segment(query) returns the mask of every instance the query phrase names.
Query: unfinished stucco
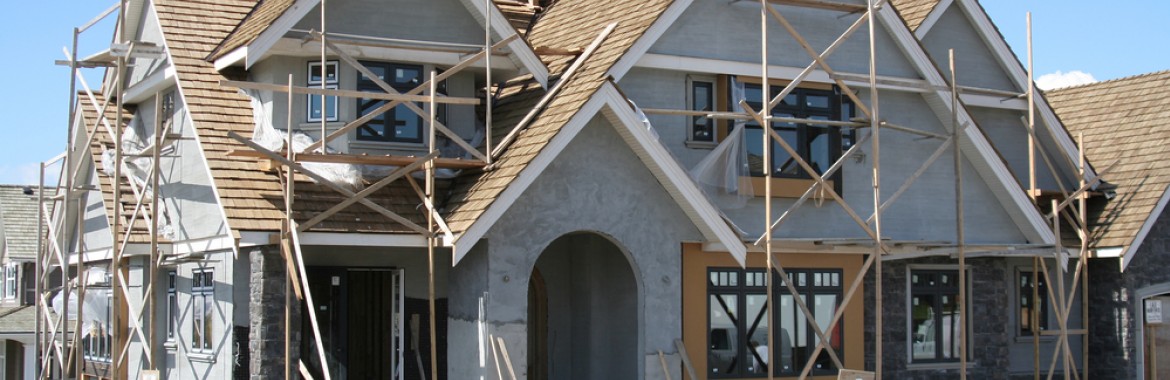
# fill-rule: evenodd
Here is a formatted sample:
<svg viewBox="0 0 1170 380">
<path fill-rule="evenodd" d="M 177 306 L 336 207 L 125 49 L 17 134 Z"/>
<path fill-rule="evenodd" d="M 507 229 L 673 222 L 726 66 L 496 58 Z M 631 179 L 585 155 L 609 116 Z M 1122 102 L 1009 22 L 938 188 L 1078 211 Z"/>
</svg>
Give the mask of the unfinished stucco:
<svg viewBox="0 0 1170 380">
<path fill-rule="evenodd" d="M 431 41 L 483 45 L 483 27 L 476 22 L 467 8 L 455 0 L 417 0 L 397 1 L 392 4 L 374 0 L 343 0 L 329 3 L 325 17 L 326 26 L 331 34 L 352 34 L 420 41 Z M 306 17 L 297 23 L 294 29 L 307 30 L 321 30 L 319 5 L 307 13 Z M 392 25 L 392 28 L 369 28 L 373 25 Z M 444 20 L 441 24 L 435 20 Z"/>
<path fill-rule="evenodd" d="M 490 229 L 486 241 L 482 241 L 454 268 L 451 298 L 450 333 L 452 342 L 478 342 L 478 300 L 486 296 L 487 333 L 503 337 L 517 372 L 523 377 L 527 368 L 527 308 L 528 280 L 537 259 L 555 239 L 574 232 L 588 232 L 605 236 L 624 252 L 636 279 L 638 292 L 637 320 L 623 322 L 639 327 L 639 373 L 650 379 L 664 378 L 657 356 L 658 349 L 667 354 L 669 363 L 678 363 L 673 341 L 681 336 L 681 305 L 679 278 L 682 241 L 701 241 L 701 234 L 608 122 L 595 117 L 573 140 Z M 494 373 L 489 350 L 487 364 L 482 367 L 473 360 L 451 360 L 451 378 L 471 378 Z M 454 347 L 447 353 L 452 358 L 473 358 L 477 356 L 476 347 Z"/>
<path fill-rule="evenodd" d="M 955 49 L 955 67 L 960 85 L 1009 91 L 1023 91 L 1014 85 L 1001 64 L 995 58 L 984 39 L 969 21 L 964 13 L 956 6 L 951 6 L 942 15 L 935 26 L 922 40 L 923 47 L 942 68 L 946 63 L 949 49 Z M 939 70 L 946 78 L 950 77 L 949 70 Z M 988 36 L 985 38 L 999 38 L 999 36 Z"/>
<path fill-rule="evenodd" d="M 694 0 L 678 19 L 650 49 L 650 53 L 704 58 L 758 64 L 760 60 L 760 9 L 757 3 L 748 1 L 734 2 L 702 0 Z M 799 7 L 777 6 L 778 10 L 808 42 L 818 52 L 823 51 L 860 16 L 827 11 Z M 786 30 L 769 15 L 768 20 L 768 64 L 803 68 L 813 60 Z M 835 71 L 850 73 L 868 74 L 869 39 L 863 28 L 852 35 L 827 61 Z M 875 34 L 879 75 L 913 78 L 919 77 L 889 34 L 879 25 Z"/>
</svg>

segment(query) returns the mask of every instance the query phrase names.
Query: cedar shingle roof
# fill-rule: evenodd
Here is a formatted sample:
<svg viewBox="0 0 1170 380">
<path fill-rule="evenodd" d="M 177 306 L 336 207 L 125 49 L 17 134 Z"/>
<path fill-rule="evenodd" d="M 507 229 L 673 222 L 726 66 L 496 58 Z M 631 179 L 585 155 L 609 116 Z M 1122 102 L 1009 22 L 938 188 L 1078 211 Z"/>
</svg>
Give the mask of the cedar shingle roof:
<svg viewBox="0 0 1170 380">
<path fill-rule="evenodd" d="M 25 186 L 19 185 L 0 185 L 0 226 L 7 250 L 8 259 L 34 259 L 37 255 L 37 239 L 38 227 L 37 194 L 26 195 L 22 192 Z M 51 189 L 46 189 L 46 194 L 52 195 Z M 34 193 L 37 188 L 33 186 Z"/>
<path fill-rule="evenodd" d="M 292 6 L 295 0 L 260 0 L 248 14 L 227 37 L 222 40 L 218 47 L 211 52 L 207 58 L 210 62 L 252 42 Z"/>
<path fill-rule="evenodd" d="M 514 28 L 523 36 L 527 33 L 529 27 L 533 22 L 539 9 L 526 3 L 510 0 L 493 0 L 496 6 Z"/>
<path fill-rule="evenodd" d="M 233 88 L 221 87 L 218 82 L 236 74 L 220 74 L 205 58 L 239 25 L 257 4 L 255 0 L 169 0 L 157 2 L 156 8 L 165 41 L 178 77 L 180 92 L 192 121 L 230 227 L 234 230 L 279 231 L 283 217 L 283 196 L 279 176 L 259 171 L 255 159 L 228 156 L 229 151 L 250 149 L 227 136 L 230 131 L 249 138 L 252 134 L 253 118 L 250 99 Z M 312 231 L 357 232 L 405 232 L 410 230 L 359 204 L 353 204 L 316 227 Z M 339 203 L 345 197 L 323 186 L 306 181 L 298 176 L 294 219 L 304 221 Z M 417 223 L 426 218 L 417 208 L 419 201 L 405 181 L 401 180 L 374 193 L 369 199 Z"/>
<path fill-rule="evenodd" d="M 549 8 L 527 37 L 531 45 L 561 48 L 583 48 L 590 44 L 609 23 L 617 22 L 618 26 L 590 57 L 581 66 L 535 120 L 520 134 L 505 153 L 496 162 L 496 170 L 468 174 L 460 179 L 453 191 L 446 219 L 452 230 L 458 233 L 464 231 L 488 209 L 494 201 L 544 148 L 560 130 L 593 95 L 606 80 L 607 72 L 664 11 L 671 4 L 671 0 L 654 0 L 635 2 L 612 0 L 562 0 Z M 520 106 L 510 110 L 493 125 L 494 130 L 510 130 L 544 92 L 530 85 L 528 90 L 517 91 L 507 97 L 521 97 L 525 99 L 514 103 Z M 572 62 L 562 56 L 541 56 L 551 73 L 561 73 Z M 611 12 L 620 8 L 622 12 Z"/>
<path fill-rule="evenodd" d="M 918 30 L 917 29 L 939 2 L 939 0 L 890 0 L 890 3 L 912 31 Z"/>
<path fill-rule="evenodd" d="M 1085 157 L 1098 165 L 1107 165 L 1120 158 L 1119 163 L 1105 176 L 1105 180 L 1117 186 L 1115 198 L 1107 202 L 1102 211 L 1090 214 L 1090 224 L 1096 247 L 1129 247 L 1170 184 L 1170 152 L 1165 142 L 1170 140 L 1170 130 L 1165 121 L 1170 119 L 1170 70 L 1142 75 L 1080 86 L 1047 91 L 1045 96 L 1068 130 L 1073 134 L 1084 133 Z"/>
<path fill-rule="evenodd" d="M 81 113 L 88 133 L 94 136 L 90 145 L 90 150 L 93 160 L 104 206 L 106 210 L 107 222 L 112 227 L 114 218 L 114 189 L 112 174 L 104 172 L 104 162 L 103 151 L 114 149 L 113 139 L 100 120 L 97 110 L 85 95 L 81 95 L 79 104 Z M 124 233 L 124 227 L 131 219 L 135 207 L 137 203 L 134 192 L 127 178 L 123 177 L 118 181 L 120 188 L 121 221 L 118 228 Z M 144 215 L 149 215 L 151 206 L 148 199 L 136 218 L 129 235 L 120 235 L 131 243 L 150 243 L 149 230 Z M 130 123 L 134 114 L 134 110 L 129 108 L 124 109 L 122 123 L 116 123 L 117 117 L 115 107 L 112 105 L 106 108 L 106 119 L 112 128 L 126 128 Z M 99 93 L 94 93 L 95 98 L 99 105 L 106 102 L 104 95 Z"/>
<path fill-rule="evenodd" d="M 609 0 L 586 1 L 563 0 L 548 9 L 527 37 L 531 45 L 561 48 L 585 48 L 612 22 L 618 22 L 618 26 L 581 66 L 535 120 L 523 131 L 497 161 L 495 171 L 468 174 L 456 185 L 448 206 L 447 224 L 457 233 L 465 232 L 488 208 L 495 200 L 544 148 L 549 142 L 605 82 L 607 72 L 662 13 L 670 4 L 670 0 L 627 1 Z M 520 105 L 511 116 L 497 120 L 493 130 L 511 129 L 528 109 Z M 572 62 L 561 56 L 541 56 L 543 62 L 549 65 L 550 72 L 561 72 Z M 528 104 L 540 97 L 535 90 L 519 91 L 510 96 L 525 97 L 528 101 L 515 104 Z M 619 13 L 610 12 L 618 8 L 623 10 Z"/>
</svg>

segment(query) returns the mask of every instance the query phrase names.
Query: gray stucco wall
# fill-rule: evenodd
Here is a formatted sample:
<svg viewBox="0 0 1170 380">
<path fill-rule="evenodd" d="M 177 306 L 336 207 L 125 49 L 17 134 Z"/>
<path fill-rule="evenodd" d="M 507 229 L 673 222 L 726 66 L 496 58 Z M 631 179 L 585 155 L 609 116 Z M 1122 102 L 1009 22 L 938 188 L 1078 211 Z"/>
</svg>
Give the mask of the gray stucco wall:
<svg viewBox="0 0 1170 380">
<path fill-rule="evenodd" d="M 171 143 L 173 150 L 165 152 L 161 161 L 160 194 L 167 207 L 167 215 L 159 223 L 169 223 L 175 232 L 173 240 L 178 241 L 223 236 L 228 233 L 223 212 L 216 195 L 204 155 L 199 144 L 198 133 L 194 128 L 180 93 L 176 93 L 175 106 L 175 113 L 172 118 L 173 124 L 170 133 L 178 134 L 183 137 Z M 144 125 L 153 126 L 152 118 L 144 118 Z M 153 135 L 152 128 L 147 128 L 144 137 Z M 146 108 L 153 110 L 153 98 L 148 102 L 151 106 Z"/>
<path fill-rule="evenodd" d="M 343 33 L 401 39 L 449 42 L 483 45 L 483 28 L 472 17 L 469 10 L 456 0 L 415 0 L 397 1 L 392 4 L 375 0 L 340 0 L 327 3 L 326 16 L 326 27 L 329 33 Z M 293 28 L 307 30 L 311 29 L 320 30 L 320 7 L 315 7 Z M 440 25 L 432 20 L 445 20 Z M 378 25 L 393 27 L 369 28 Z"/>
<path fill-rule="evenodd" d="M 936 24 L 922 40 L 922 45 L 940 67 L 945 67 L 949 49 L 955 49 L 956 71 L 961 85 L 1010 91 L 1023 91 L 1012 83 L 1003 68 L 988 49 L 983 39 L 967 19 L 965 13 L 953 6 L 946 10 Z M 949 70 L 940 70 L 946 79 L 950 77 Z M 990 38 L 999 38 L 997 35 Z"/>
<path fill-rule="evenodd" d="M 149 75 L 169 66 L 169 64 L 165 58 L 154 59 L 146 58 L 132 58 L 129 62 L 127 69 L 127 87 L 137 83 Z M 137 41 L 147 42 L 156 44 L 161 47 L 165 46 L 162 33 L 154 13 L 152 2 L 145 2 L 144 6 L 143 16 L 138 25 L 139 31 Z"/>
<path fill-rule="evenodd" d="M 638 326 L 640 371 L 649 379 L 664 378 L 657 357 L 658 349 L 666 353 L 672 368 L 680 368 L 673 340 L 681 338 L 681 299 L 679 294 L 681 242 L 701 240 L 701 235 L 643 164 L 607 122 L 595 117 L 487 233 L 487 241 L 481 241 L 452 271 L 450 325 L 450 342 L 477 342 L 478 301 L 486 295 L 487 333 L 504 338 L 518 375 L 524 376 L 527 366 L 527 306 L 528 278 L 537 259 L 556 238 L 575 232 L 593 232 L 607 237 L 625 251 L 639 288 L 637 321 L 627 321 Z M 473 378 L 495 373 L 489 350 L 486 368 L 471 360 L 450 361 L 451 378 Z M 452 358 L 472 358 L 479 355 L 474 345 L 453 345 L 447 353 Z"/>
<path fill-rule="evenodd" d="M 758 3 L 747 1 L 733 2 L 714 0 L 694 0 L 678 19 L 650 49 L 650 53 L 717 59 L 753 63 L 760 62 L 760 20 Z M 805 8 L 781 6 L 777 8 L 818 53 L 828 46 L 855 21 L 857 16 L 839 17 L 843 14 Z M 813 60 L 790 35 L 769 15 L 769 64 L 804 68 Z M 868 73 L 868 36 L 863 28 L 846 41 L 827 61 L 836 71 L 852 73 Z M 879 25 L 876 35 L 878 71 L 881 75 L 918 78 L 918 74 L 904 57 L 884 28 Z"/>
<path fill-rule="evenodd" d="M 883 214 L 883 232 L 893 240 L 954 241 L 954 173 L 951 149 L 947 148 L 945 153 L 891 206 Z M 970 243 L 1024 243 L 1026 239 L 970 163 L 973 157 L 964 156 L 963 174 L 965 223 L 968 227 L 966 239 Z M 943 141 L 887 130 L 881 135 L 883 199 L 888 199 L 930 156 Z M 624 92 L 642 108 L 688 109 L 686 94 L 687 73 L 674 71 L 638 68 L 626 75 L 620 84 Z M 800 223 L 788 223 L 776 232 L 779 237 L 866 237 L 864 233 L 843 210 L 830 199 L 820 207 L 809 201 L 792 215 Z M 949 133 L 920 94 L 887 91 L 881 93 L 882 115 L 888 122 L 942 134 Z M 863 219 L 872 214 L 872 147 L 868 142 L 861 149 L 865 158 L 847 160 L 842 167 L 842 196 Z M 685 144 L 688 120 L 685 116 L 649 115 L 662 142 L 686 169 L 692 167 L 712 150 L 689 147 Z M 753 198 L 743 208 L 723 210 L 740 229 L 755 235 L 762 234 L 764 215 L 763 198 Z M 773 215 L 783 212 L 794 202 L 794 198 L 775 198 Z M 869 132 L 866 128 L 857 131 L 859 139 Z M 863 100 L 869 97 L 864 91 L 858 96 Z M 1001 115 L 990 111 L 992 117 Z"/>
<path fill-rule="evenodd" d="M 1027 125 L 1021 122 L 1021 117 L 1026 117 L 1026 111 L 1019 111 L 972 107 L 967 107 L 986 137 L 996 148 L 999 155 L 1007 165 L 1021 185 L 1026 188 L 1029 182 L 1028 139 Z M 1067 167 L 1066 161 L 1060 156 L 1062 153 L 1052 141 L 1045 128 L 1037 121 L 1038 137 L 1037 141 L 1048 154 L 1054 166 L 1059 169 Z M 1035 173 L 1037 185 L 1040 189 L 1055 190 L 1060 188 L 1052 173 L 1045 164 L 1038 150 L 1037 152 Z"/>
</svg>

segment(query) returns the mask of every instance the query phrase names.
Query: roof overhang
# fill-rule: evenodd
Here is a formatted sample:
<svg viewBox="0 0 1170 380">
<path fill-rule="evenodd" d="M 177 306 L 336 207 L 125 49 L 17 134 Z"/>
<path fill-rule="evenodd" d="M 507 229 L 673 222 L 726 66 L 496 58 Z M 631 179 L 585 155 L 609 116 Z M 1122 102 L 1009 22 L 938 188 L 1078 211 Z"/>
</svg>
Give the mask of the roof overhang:
<svg viewBox="0 0 1170 380">
<path fill-rule="evenodd" d="M 595 115 L 601 114 L 616 128 L 618 133 L 653 174 L 701 233 L 708 242 L 716 242 L 735 258 L 741 266 L 745 264 L 747 248 L 742 239 L 723 219 L 717 208 L 711 204 L 686 172 L 642 122 L 626 98 L 613 83 L 607 81 L 556 135 L 549 143 L 467 230 L 457 236 L 453 242 L 447 242 L 454 247 L 452 265 L 456 265 L 520 197 Z"/>
</svg>

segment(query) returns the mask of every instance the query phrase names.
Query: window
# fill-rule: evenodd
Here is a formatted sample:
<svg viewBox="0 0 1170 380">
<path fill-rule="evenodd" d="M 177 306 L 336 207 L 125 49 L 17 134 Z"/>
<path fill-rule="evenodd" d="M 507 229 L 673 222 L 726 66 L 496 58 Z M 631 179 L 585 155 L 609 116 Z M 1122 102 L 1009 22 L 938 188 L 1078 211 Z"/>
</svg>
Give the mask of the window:
<svg viewBox="0 0 1170 380">
<path fill-rule="evenodd" d="M 171 127 L 173 117 L 175 112 L 175 91 L 168 91 L 161 94 L 160 121 L 160 125 L 164 131 L 169 131 Z"/>
<path fill-rule="evenodd" d="M 853 131 L 849 129 L 843 132 L 841 127 L 783 122 L 773 122 L 771 127 L 819 174 L 828 169 L 855 140 Z M 851 104 L 843 100 L 838 90 L 823 90 L 798 88 L 786 96 L 772 111 L 772 117 L 779 117 L 838 121 L 852 117 L 853 109 Z M 751 176 L 765 176 L 765 170 L 771 170 L 773 176 L 795 178 L 810 178 L 791 155 L 773 140 L 772 163 L 763 163 L 763 129 L 753 120 L 746 124 L 745 135 Z M 744 84 L 745 99 L 755 110 L 763 109 L 762 87 L 758 84 Z M 769 95 L 777 94 L 784 88 L 771 85 Z"/>
<path fill-rule="evenodd" d="M 357 129 L 357 140 L 392 142 L 423 143 L 423 118 L 404 105 L 399 105 L 394 109 L 379 115 Z M 405 92 L 413 89 L 423 82 L 423 67 L 418 65 L 377 62 L 360 62 L 372 72 L 396 90 L 400 92 Z M 365 115 L 385 104 L 386 100 L 368 99 L 358 99 L 357 106 L 357 114 L 361 116 Z M 384 92 L 373 80 L 362 74 L 359 79 L 357 86 L 359 91 L 376 92 Z"/>
<path fill-rule="evenodd" d="M 98 312 L 104 314 L 104 318 L 97 317 L 85 324 L 82 331 L 83 337 L 81 342 L 83 355 L 86 360 L 93 361 L 108 362 L 112 360 L 113 332 L 113 307 L 112 288 L 109 288 L 113 277 L 108 274 L 105 277 L 105 282 L 102 287 L 92 288 L 87 292 L 97 295 L 104 293 L 106 302 L 95 306 Z"/>
<path fill-rule="evenodd" d="M 958 294 L 958 270 L 913 270 L 910 275 L 911 301 L 909 311 L 911 323 L 910 330 L 912 350 L 911 361 L 915 363 L 957 361 L 959 353 L 959 338 L 960 332 Z"/>
<path fill-rule="evenodd" d="M 691 110 L 696 111 L 714 111 L 714 83 L 709 81 L 691 81 Z M 691 121 L 690 136 L 690 141 L 697 142 L 706 142 L 713 143 L 715 140 L 715 124 L 713 119 L 705 116 L 693 116 Z"/>
<path fill-rule="evenodd" d="M 167 322 L 167 342 L 173 342 L 178 328 L 178 320 L 179 316 L 177 295 L 176 282 L 176 271 L 169 271 L 167 274 L 167 308 L 166 314 Z"/>
<path fill-rule="evenodd" d="M 4 266 L 4 271 L 3 294 L 4 299 L 15 299 L 18 292 L 18 264 L 14 263 L 10 263 Z"/>
<path fill-rule="evenodd" d="M 1032 335 L 1033 320 L 1038 331 L 1048 330 L 1048 291 L 1047 284 L 1042 273 L 1038 273 L 1037 281 L 1033 281 L 1033 272 L 1028 269 L 1019 271 L 1019 298 L 1020 302 L 1019 311 L 1019 331 L 1021 336 L 1028 336 Z M 1035 289 L 1036 294 L 1032 293 Z"/>
<path fill-rule="evenodd" d="M 214 290 L 214 275 L 210 269 L 192 271 L 192 301 L 193 305 L 192 322 L 192 348 L 196 351 L 212 351 L 213 338 Z"/>
<path fill-rule="evenodd" d="M 338 98 L 335 96 L 325 96 L 325 106 L 322 110 L 322 95 L 308 94 L 306 96 L 308 106 L 307 119 L 310 122 L 320 122 L 324 113 L 326 121 L 338 121 Z M 309 87 L 318 88 L 323 84 L 330 89 L 338 89 L 338 61 L 325 61 L 325 76 L 322 80 L 322 71 L 321 62 L 309 62 L 308 69 L 307 82 Z"/>
<path fill-rule="evenodd" d="M 767 374 L 769 361 L 774 358 L 779 364 L 772 372 L 777 375 L 796 374 L 802 369 L 818 342 L 813 323 L 809 322 L 796 304 L 793 296 L 775 274 L 773 285 L 775 317 L 768 317 L 766 307 L 766 272 L 762 270 L 748 270 L 713 268 L 708 271 L 708 367 L 710 377 L 754 377 Z M 794 270 L 789 273 L 802 300 L 811 308 L 817 326 L 826 327 L 839 306 L 842 290 L 841 270 L 819 270 Z M 827 353 L 822 350 L 814 362 L 813 374 L 828 374 L 835 370 Z M 830 344 L 839 354 L 843 354 L 841 321 L 833 330 L 828 332 Z M 773 332 L 774 352 L 770 355 L 766 343 L 771 326 L 780 326 Z"/>
</svg>

